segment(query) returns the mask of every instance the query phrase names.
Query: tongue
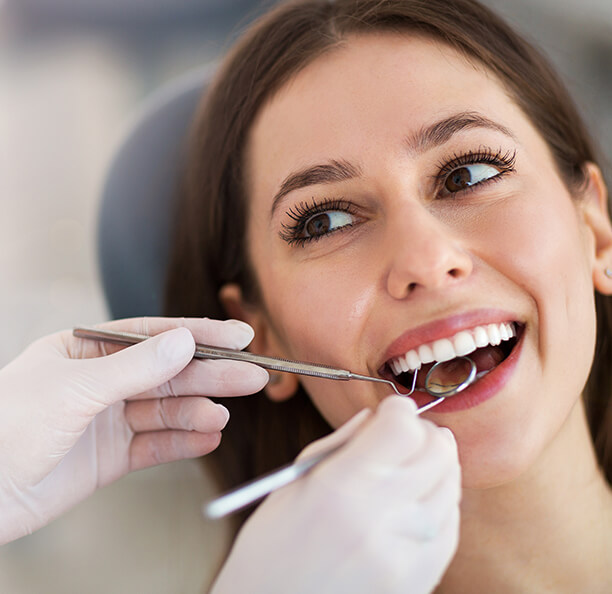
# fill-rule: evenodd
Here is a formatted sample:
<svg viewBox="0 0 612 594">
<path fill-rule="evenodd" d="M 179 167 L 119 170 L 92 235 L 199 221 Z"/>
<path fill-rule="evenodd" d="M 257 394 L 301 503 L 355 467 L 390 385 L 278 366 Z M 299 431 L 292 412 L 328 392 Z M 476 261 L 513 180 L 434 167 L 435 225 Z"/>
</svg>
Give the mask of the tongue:
<svg viewBox="0 0 612 594">
<path fill-rule="evenodd" d="M 477 367 L 477 372 L 488 371 L 501 363 L 504 359 L 504 354 L 501 348 L 497 346 L 490 346 L 478 349 L 469 355 L 469 358 L 473 360 Z"/>
<path fill-rule="evenodd" d="M 504 354 L 501 348 L 494 346 L 489 346 L 478 349 L 466 356 L 474 361 L 477 368 L 477 372 L 488 371 L 492 369 L 502 362 L 504 358 Z M 428 373 L 435 363 L 431 363 L 422 366 L 418 373 L 415 389 L 425 390 L 425 380 Z"/>
</svg>

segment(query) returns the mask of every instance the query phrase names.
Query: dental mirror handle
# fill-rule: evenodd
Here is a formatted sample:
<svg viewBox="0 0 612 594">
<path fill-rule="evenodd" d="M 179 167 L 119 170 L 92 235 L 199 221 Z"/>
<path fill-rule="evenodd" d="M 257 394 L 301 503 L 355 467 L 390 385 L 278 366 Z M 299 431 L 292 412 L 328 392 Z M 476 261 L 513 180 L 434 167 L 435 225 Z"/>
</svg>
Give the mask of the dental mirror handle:
<svg viewBox="0 0 612 594">
<path fill-rule="evenodd" d="M 297 480 L 336 451 L 346 444 L 347 440 L 315 455 L 282 467 L 234 489 L 210 501 L 203 506 L 203 514 L 210 519 L 219 519 L 236 512 L 260 500 L 272 492 Z M 417 409 L 415 413 L 417 416 L 443 401 L 443 396 Z"/>
<path fill-rule="evenodd" d="M 351 371 L 313 363 L 290 360 L 259 355 L 246 351 L 240 351 L 200 344 L 196 344 L 194 358 L 205 359 L 221 359 L 247 362 L 255 364 L 266 369 L 335 380 L 342 380 L 346 381 L 352 379 L 385 383 L 399 395 L 405 396 L 409 395 L 400 392 L 392 381 L 386 379 L 351 373 Z M 93 328 L 77 327 L 72 330 L 75 337 L 89 339 L 127 346 L 136 344 L 150 338 L 150 336 L 123 332 L 117 332 Z"/>
</svg>

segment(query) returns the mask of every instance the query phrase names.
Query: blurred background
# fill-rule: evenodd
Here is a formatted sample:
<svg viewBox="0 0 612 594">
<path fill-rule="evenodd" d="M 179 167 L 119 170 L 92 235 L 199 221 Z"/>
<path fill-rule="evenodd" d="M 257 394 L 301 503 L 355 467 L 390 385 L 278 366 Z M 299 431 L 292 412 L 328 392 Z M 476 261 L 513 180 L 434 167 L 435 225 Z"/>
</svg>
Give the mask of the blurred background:
<svg viewBox="0 0 612 594">
<path fill-rule="evenodd" d="M 109 318 L 100 282 L 95 240 L 100 191 L 110 159 L 143 100 L 173 78 L 213 62 L 222 55 L 242 28 L 262 9 L 258 0 L 0 0 L 0 204 L 3 214 L 0 218 L 0 367 L 37 337 L 78 324 L 92 324 Z M 203 593 L 228 538 L 224 524 L 208 524 L 199 516 L 200 503 L 213 493 L 197 461 L 189 461 L 138 472 L 106 488 L 51 525 L 30 536 L 0 548 L 0 592 L 11 594 L 48 593 Z M 608 0 L 484 0 L 548 53 L 565 78 L 609 161 L 612 155 L 612 3 Z"/>
</svg>

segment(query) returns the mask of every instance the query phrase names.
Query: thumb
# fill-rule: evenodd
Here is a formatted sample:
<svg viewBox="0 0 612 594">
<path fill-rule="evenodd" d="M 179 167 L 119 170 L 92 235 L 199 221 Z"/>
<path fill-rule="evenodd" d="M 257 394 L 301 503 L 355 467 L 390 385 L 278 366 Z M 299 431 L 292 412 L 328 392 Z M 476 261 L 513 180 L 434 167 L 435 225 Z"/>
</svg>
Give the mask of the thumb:
<svg viewBox="0 0 612 594">
<path fill-rule="evenodd" d="M 347 442 L 364 426 L 365 422 L 371 418 L 373 414 L 371 410 L 366 408 L 359 412 L 332 433 L 306 446 L 295 460 L 301 460 L 316 456 L 320 453 L 334 448 Z"/>
<path fill-rule="evenodd" d="M 89 390 L 95 399 L 105 406 L 152 389 L 170 380 L 186 367 L 193 357 L 195 350 L 195 341 L 190 331 L 186 328 L 180 327 L 161 333 L 135 345 L 126 348 L 111 355 L 83 360 L 78 363 L 82 366 L 82 372 L 90 382 Z"/>
</svg>

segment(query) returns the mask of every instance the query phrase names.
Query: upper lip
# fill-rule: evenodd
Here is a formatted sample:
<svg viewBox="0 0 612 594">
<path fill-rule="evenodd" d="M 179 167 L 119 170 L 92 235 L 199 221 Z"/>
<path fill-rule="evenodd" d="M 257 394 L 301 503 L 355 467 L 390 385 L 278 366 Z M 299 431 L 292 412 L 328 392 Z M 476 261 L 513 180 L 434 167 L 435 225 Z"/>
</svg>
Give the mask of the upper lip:
<svg viewBox="0 0 612 594">
<path fill-rule="evenodd" d="M 478 326 L 487 324 L 518 321 L 516 315 L 498 309 L 480 309 L 458 314 L 421 325 L 405 332 L 392 342 L 385 352 L 383 359 L 380 363 L 378 369 L 384 368 L 385 364 L 394 358 L 405 355 L 407 352 L 420 346 L 437 340 L 450 337 L 462 330 L 468 330 Z"/>
</svg>

